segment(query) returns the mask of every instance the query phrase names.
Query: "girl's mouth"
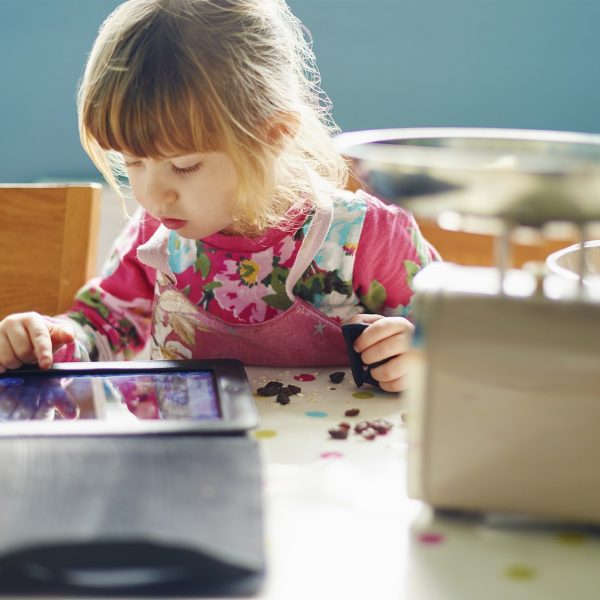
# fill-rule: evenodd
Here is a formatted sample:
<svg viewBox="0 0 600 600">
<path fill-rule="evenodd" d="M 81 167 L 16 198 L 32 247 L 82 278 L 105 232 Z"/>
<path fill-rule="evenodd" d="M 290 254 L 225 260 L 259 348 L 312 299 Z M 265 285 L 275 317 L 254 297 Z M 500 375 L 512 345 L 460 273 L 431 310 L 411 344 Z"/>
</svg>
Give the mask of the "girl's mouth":
<svg viewBox="0 0 600 600">
<path fill-rule="evenodd" d="M 176 230 L 182 228 L 188 222 L 185 220 L 176 219 L 168 218 L 162 218 L 161 221 L 164 226 L 172 230 Z"/>
</svg>

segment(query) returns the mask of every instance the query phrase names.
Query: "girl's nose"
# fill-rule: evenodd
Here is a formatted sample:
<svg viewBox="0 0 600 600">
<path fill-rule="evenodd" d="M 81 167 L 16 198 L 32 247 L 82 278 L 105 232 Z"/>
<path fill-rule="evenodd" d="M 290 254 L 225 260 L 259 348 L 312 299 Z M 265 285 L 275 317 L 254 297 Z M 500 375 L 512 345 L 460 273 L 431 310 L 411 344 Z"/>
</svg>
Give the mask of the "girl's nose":
<svg viewBox="0 0 600 600">
<path fill-rule="evenodd" d="M 147 200 L 156 210 L 156 212 L 161 213 L 161 209 L 170 205 L 177 200 L 178 195 L 176 190 L 171 186 L 167 180 L 159 175 L 150 175 L 147 179 L 146 183 L 145 196 Z"/>
</svg>

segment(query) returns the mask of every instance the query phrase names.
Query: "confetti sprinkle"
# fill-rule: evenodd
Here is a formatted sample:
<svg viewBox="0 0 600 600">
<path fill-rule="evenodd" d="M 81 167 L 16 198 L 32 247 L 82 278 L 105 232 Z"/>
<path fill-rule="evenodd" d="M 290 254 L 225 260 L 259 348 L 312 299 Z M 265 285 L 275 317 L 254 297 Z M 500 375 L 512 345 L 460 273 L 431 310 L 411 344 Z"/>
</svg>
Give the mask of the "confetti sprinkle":
<svg viewBox="0 0 600 600">
<path fill-rule="evenodd" d="M 417 538 L 421 543 L 428 545 L 434 545 L 441 544 L 445 540 L 445 536 L 443 534 L 432 532 L 426 532 L 418 535 Z"/>
<path fill-rule="evenodd" d="M 581 545 L 587 541 L 586 535 L 581 532 L 575 531 L 566 531 L 558 534 L 556 537 L 557 542 L 564 545 Z"/>
<path fill-rule="evenodd" d="M 309 411 L 305 413 L 306 416 L 316 418 L 322 418 L 327 416 L 327 413 L 322 411 Z"/>
<path fill-rule="evenodd" d="M 335 459 L 342 458 L 343 454 L 341 452 L 329 451 L 325 451 L 327 452 L 322 452 L 320 455 L 321 458 L 326 459 Z"/>
<path fill-rule="evenodd" d="M 277 431 L 271 430 L 259 430 L 254 432 L 253 431 L 253 436 L 258 439 L 267 439 L 272 438 L 278 435 Z"/>
<path fill-rule="evenodd" d="M 372 398 L 374 397 L 374 393 L 370 392 L 356 392 L 352 394 L 353 397 L 357 399 L 367 399 Z"/>
<path fill-rule="evenodd" d="M 525 565 L 514 565 L 505 570 L 505 575 L 508 577 L 515 580 L 525 581 L 533 579 L 536 575 L 536 571 L 532 568 Z"/>
<path fill-rule="evenodd" d="M 302 373 L 297 375 L 296 376 L 295 374 L 294 379 L 298 381 L 313 381 L 315 380 L 315 376 L 311 374 L 307 373 Z"/>
</svg>

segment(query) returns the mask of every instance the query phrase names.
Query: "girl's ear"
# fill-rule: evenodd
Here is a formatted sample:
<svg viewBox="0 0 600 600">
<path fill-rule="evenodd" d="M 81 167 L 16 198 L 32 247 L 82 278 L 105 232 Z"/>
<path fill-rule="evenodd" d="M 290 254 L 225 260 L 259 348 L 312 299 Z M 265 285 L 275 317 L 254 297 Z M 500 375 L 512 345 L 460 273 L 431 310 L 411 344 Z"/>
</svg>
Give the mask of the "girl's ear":
<svg viewBox="0 0 600 600">
<path fill-rule="evenodd" d="M 300 114 L 293 111 L 285 112 L 281 111 L 277 111 L 267 120 L 266 135 L 267 142 L 277 149 L 282 149 L 287 139 L 291 139 L 295 137 L 298 131 L 300 124 Z"/>
</svg>

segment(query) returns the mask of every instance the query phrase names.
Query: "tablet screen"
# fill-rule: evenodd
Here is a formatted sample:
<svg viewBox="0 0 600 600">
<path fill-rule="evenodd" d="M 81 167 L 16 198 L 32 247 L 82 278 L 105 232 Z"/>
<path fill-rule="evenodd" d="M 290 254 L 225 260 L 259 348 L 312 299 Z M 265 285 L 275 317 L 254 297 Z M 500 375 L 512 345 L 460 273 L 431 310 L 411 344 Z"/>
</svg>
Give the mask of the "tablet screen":
<svg viewBox="0 0 600 600">
<path fill-rule="evenodd" d="M 0 421 L 8 422 L 29 421 L 101 420 L 109 422 L 123 422 L 134 420 L 189 420 L 202 421 L 219 420 L 222 416 L 213 372 L 207 371 L 96 374 L 22 374 L 0 378 Z"/>
</svg>

